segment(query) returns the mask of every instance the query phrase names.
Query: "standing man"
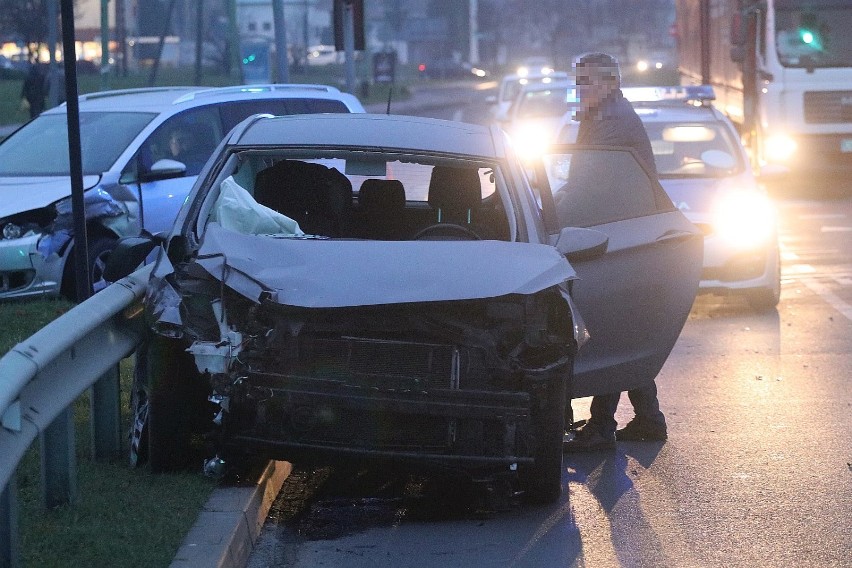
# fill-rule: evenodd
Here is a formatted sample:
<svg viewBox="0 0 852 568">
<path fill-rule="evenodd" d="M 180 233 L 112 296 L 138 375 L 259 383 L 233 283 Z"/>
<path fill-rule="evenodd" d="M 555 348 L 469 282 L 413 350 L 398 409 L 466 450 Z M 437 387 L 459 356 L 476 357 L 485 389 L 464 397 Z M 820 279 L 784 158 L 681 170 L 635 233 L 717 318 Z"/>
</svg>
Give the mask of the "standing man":
<svg viewBox="0 0 852 568">
<path fill-rule="evenodd" d="M 31 64 L 27 75 L 24 81 L 21 94 L 22 106 L 28 108 L 31 119 L 36 117 L 44 111 L 45 107 L 47 92 L 47 78 L 45 74 L 42 70 L 42 65 L 35 59 Z"/>
<path fill-rule="evenodd" d="M 650 141 L 641 120 L 621 92 L 619 65 L 615 58 L 605 53 L 589 53 L 578 57 L 574 63 L 577 94 L 580 108 L 578 118 L 580 122 L 576 143 L 582 145 L 602 145 L 628 147 L 633 148 L 650 171 L 656 174 L 654 159 Z M 592 397 L 590 420 L 575 434 L 574 438 L 564 443 L 564 452 L 581 452 L 615 448 L 616 440 L 637 441 L 662 441 L 668 437 L 665 418 L 659 407 L 656 384 L 652 381 L 649 385 L 627 392 L 636 416 L 622 429 L 617 431 L 615 416 L 621 393 L 617 392 Z M 558 191 L 555 197 L 558 212 L 561 204 Z M 570 408 L 570 394 L 567 403 Z"/>
</svg>

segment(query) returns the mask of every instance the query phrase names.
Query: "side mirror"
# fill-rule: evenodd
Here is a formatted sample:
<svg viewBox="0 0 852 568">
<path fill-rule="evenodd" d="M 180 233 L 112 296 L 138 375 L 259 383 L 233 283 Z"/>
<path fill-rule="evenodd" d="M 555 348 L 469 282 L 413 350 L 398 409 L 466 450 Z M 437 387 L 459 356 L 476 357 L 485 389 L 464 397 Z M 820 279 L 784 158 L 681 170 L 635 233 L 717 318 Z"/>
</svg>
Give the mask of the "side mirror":
<svg viewBox="0 0 852 568">
<path fill-rule="evenodd" d="M 138 236 L 125 237 L 119 240 L 115 248 L 108 257 L 104 270 L 104 278 L 110 282 L 115 282 L 131 274 L 140 266 L 155 247 L 164 242 L 163 237 L 143 234 Z"/>
<path fill-rule="evenodd" d="M 161 159 L 154 163 L 151 167 L 149 171 L 140 173 L 140 181 L 151 181 L 175 178 L 185 176 L 188 167 L 182 162 L 169 159 Z"/>
<path fill-rule="evenodd" d="M 558 251 L 566 257 L 569 262 L 576 262 L 593 259 L 604 254 L 608 248 L 608 235 L 593 229 L 574 227 L 566 227 L 561 230 L 555 246 Z"/>
</svg>

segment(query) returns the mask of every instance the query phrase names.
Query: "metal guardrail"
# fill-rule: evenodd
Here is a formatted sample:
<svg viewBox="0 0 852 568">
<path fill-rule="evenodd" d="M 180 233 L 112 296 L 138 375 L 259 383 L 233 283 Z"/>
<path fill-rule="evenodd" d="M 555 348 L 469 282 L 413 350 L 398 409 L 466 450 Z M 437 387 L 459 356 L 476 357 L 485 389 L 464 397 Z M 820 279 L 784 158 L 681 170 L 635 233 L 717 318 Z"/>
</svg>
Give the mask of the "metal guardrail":
<svg viewBox="0 0 852 568">
<path fill-rule="evenodd" d="M 86 390 L 91 389 L 92 452 L 95 460 L 115 456 L 121 447 L 120 395 L 118 363 L 133 353 L 142 339 L 137 324 L 123 312 L 142 298 L 152 266 L 148 265 L 73 308 L 13 348 L 0 359 L 0 496 L 0 568 L 18 567 L 17 494 L 15 472 L 22 457 L 36 438 L 40 439 L 43 501 L 46 508 L 74 502 L 76 490 L 76 465 L 72 406 Z"/>
</svg>

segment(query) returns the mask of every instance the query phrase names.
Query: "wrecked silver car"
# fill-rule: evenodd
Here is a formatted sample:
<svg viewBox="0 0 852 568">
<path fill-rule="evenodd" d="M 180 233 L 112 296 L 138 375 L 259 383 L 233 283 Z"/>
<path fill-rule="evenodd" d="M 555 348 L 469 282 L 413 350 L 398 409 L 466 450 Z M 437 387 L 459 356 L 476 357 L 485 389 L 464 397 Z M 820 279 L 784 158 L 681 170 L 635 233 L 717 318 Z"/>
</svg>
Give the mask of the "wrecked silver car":
<svg viewBox="0 0 852 568">
<path fill-rule="evenodd" d="M 474 476 L 505 473 L 515 476 L 529 499 L 549 503 L 561 494 L 562 444 L 568 397 L 653 379 L 675 342 L 694 298 L 701 258 L 701 237 L 644 172 L 629 149 L 589 150 L 634 174 L 611 177 L 646 188 L 655 211 L 601 225 L 559 227 L 546 177 L 532 185 L 500 129 L 447 121 L 384 115 L 308 115 L 300 117 L 252 117 L 233 130 L 183 206 L 171 235 L 123 240 L 108 262 L 110 279 L 130 273 L 157 245 L 160 249 L 144 303 L 149 335 L 137 356 L 133 401 L 132 461 L 159 471 L 197 465 L 200 452 L 211 471 L 246 453 L 286 460 L 384 459 L 462 471 Z M 575 263 L 589 274 L 613 278 L 609 266 L 626 269 L 639 260 L 655 274 L 618 274 L 625 297 L 601 297 L 614 283 L 579 280 Z M 683 238 L 653 240 L 651 226 L 658 236 L 676 232 Z M 577 356 L 595 343 L 594 358 L 582 360 Z M 608 336 L 639 336 L 612 346 Z"/>
<path fill-rule="evenodd" d="M 154 233 L 170 229 L 178 211 L 205 162 L 228 131 L 248 116 L 262 112 L 277 114 L 334 112 L 364 112 L 356 98 L 335 88 L 316 85 L 254 85 L 250 87 L 164 87 L 121 90 L 81 95 L 79 111 L 84 194 L 88 244 L 88 271 L 94 293 L 108 284 L 102 276 L 104 262 L 119 237 L 138 234 L 142 229 Z M 74 300 L 76 292 L 73 257 L 74 249 L 66 106 L 61 105 L 43 113 L 0 142 L 0 300 L 63 294 Z"/>
</svg>

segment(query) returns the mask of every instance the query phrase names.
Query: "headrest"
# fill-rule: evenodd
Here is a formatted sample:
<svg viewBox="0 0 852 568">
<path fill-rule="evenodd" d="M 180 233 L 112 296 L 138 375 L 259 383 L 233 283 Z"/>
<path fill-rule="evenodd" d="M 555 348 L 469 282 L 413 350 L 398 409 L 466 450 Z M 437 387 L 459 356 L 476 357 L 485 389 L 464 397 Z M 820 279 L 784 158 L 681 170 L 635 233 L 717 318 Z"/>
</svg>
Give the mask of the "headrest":
<svg viewBox="0 0 852 568">
<path fill-rule="evenodd" d="M 381 210 L 394 211 L 398 211 L 404 209 L 406 204 L 406 198 L 404 186 L 399 180 L 367 179 L 362 184 L 359 191 L 358 198 L 359 204 L 362 209 L 377 211 Z"/>
<path fill-rule="evenodd" d="M 432 207 L 450 215 L 464 213 L 478 206 L 481 202 L 481 184 L 478 169 L 438 165 L 433 168 L 429 185 L 428 202 Z"/>
<path fill-rule="evenodd" d="M 351 206 L 352 194 L 352 186 L 348 178 L 337 170 L 323 165 L 295 160 L 283 160 L 258 172 L 255 182 L 255 199 L 265 204 L 270 204 L 275 209 L 286 214 L 294 209 L 308 212 L 323 211 L 327 213 L 339 214 Z"/>
</svg>

